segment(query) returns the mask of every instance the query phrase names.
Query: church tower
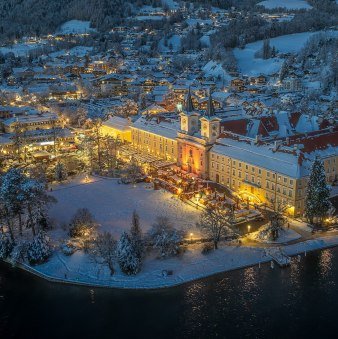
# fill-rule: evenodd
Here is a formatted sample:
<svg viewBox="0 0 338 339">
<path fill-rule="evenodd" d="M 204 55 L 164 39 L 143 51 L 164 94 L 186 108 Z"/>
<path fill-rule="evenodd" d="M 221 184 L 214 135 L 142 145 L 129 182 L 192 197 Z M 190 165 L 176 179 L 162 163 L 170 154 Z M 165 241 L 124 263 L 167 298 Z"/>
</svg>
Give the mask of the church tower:
<svg viewBox="0 0 338 339">
<path fill-rule="evenodd" d="M 193 135 L 194 133 L 198 132 L 199 127 L 198 126 L 199 118 L 200 114 L 196 111 L 194 109 L 193 103 L 192 101 L 190 87 L 188 93 L 187 98 L 185 104 L 185 109 L 180 113 L 181 121 L 181 131 L 189 135 Z"/>
<path fill-rule="evenodd" d="M 218 137 L 220 133 L 220 122 L 222 120 L 218 118 L 215 114 L 215 110 L 213 105 L 211 93 L 209 91 L 209 96 L 208 100 L 207 109 L 204 116 L 200 119 L 201 123 L 201 134 L 204 139 L 208 141 L 208 143 L 215 143 L 215 142 Z"/>
</svg>

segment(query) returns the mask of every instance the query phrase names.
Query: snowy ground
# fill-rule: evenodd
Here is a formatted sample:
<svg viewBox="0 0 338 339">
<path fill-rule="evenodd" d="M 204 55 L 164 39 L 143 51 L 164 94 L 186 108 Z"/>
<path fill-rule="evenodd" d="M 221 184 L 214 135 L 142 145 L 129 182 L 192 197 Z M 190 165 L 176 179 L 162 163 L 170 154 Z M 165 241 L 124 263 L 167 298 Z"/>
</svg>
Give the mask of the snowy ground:
<svg viewBox="0 0 338 339">
<path fill-rule="evenodd" d="M 82 34 L 86 33 L 95 32 L 96 30 L 92 28 L 90 28 L 90 22 L 88 21 L 73 20 L 63 23 L 57 33 L 62 34 Z"/>
<path fill-rule="evenodd" d="M 277 58 L 272 58 L 266 60 L 254 57 L 255 53 L 263 47 L 263 41 L 258 41 L 246 45 L 244 49 L 235 48 L 234 51 L 235 56 L 238 62 L 238 67 L 244 75 L 255 76 L 262 74 L 266 74 L 267 75 L 279 72 L 281 66 L 283 62 L 283 59 Z M 279 53 L 287 53 L 298 52 L 304 45 L 310 36 L 311 36 L 320 32 L 306 32 L 304 33 L 299 33 L 282 36 L 270 39 L 270 45 L 275 47 Z M 331 34 L 337 34 L 336 32 Z"/>
<path fill-rule="evenodd" d="M 145 261 L 141 272 L 135 276 L 127 276 L 120 272 L 117 264 L 115 273 L 112 277 L 109 271 L 106 267 L 98 266 L 91 262 L 88 256 L 82 252 L 77 252 L 69 257 L 57 253 L 46 263 L 36 267 L 38 271 L 49 276 L 64 279 L 114 287 L 129 288 L 158 288 L 168 286 L 172 286 L 220 272 L 247 266 L 270 259 L 265 257 L 263 249 L 255 248 L 231 246 L 225 246 L 207 255 L 201 254 L 201 245 L 195 245 L 194 248 L 187 251 L 179 258 L 174 258 L 163 260 L 148 257 Z M 164 277 L 161 272 L 164 270 L 173 270 L 173 275 Z"/>
<path fill-rule="evenodd" d="M 118 180 L 91 177 L 91 183 L 85 183 L 81 176 L 69 183 L 55 186 L 51 194 L 59 201 L 50 209 L 50 217 L 56 221 L 57 227 L 69 222 L 72 216 L 78 208 L 88 208 L 100 225 L 98 230 L 111 232 L 117 239 L 123 231 L 129 229 L 132 212 L 136 210 L 140 216 L 141 221 L 141 225 L 144 231 L 148 230 L 158 215 L 167 215 L 172 221 L 176 228 L 186 230 L 197 235 L 197 231 L 195 225 L 198 220 L 200 212 L 194 208 L 181 202 L 178 198 L 167 192 L 162 190 L 158 191 L 153 190 L 151 184 L 138 184 L 135 188 L 130 185 L 118 184 Z"/>
<path fill-rule="evenodd" d="M 209 77 L 220 78 L 225 84 L 229 83 L 232 79 L 232 78 L 222 66 L 220 63 L 210 60 L 202 69 L 202 70 L 207 77 Z"/>
<path fill-rule="evenodd" d="M 252 240 L 263 243 L 276 244 L 280 244 L 287 243 L 294 240 L 301 238 L 301 235 L 299 234 L 295 231 L 294 230 L 285 228 L 286 229 L 281 230 L 279 238 L 275 241 L 270 240 L 260 236 L 261 231 L 263 230 L 265 226 L 261 227 L 258 231 L 250 233 L 247 237 Z"/>
<path fill-rule="evenodd" d="M 116 264 L 116 272 L 112 277 L 107 268 L 98 266 L 92 263 L 88 256 L 82 252 L 77 252 L 69 257 L 63 255 L 59 253 L 54 253 L 53 257 L 46 263 L 35 267 L 35 270 L 49 278 L 53 278 L 58 281 L 63 281 L 88 284 L 90 285 L 123 288 L 134 288 L 138 289 L 149 288 L 158 288 L 174 286 L 197 279 L 209 276 L 214 274 L 270 261 L 272 259 L 265 254 L 264 247 L 251 247 L 222 245 L 218 250 L 206 255 L 201 254 L 201 245 L 194 245 L 192 249 L 187 250 L 181 258 L 173 258 L 165 260 L 161 260 L 154 258 L 147 258 L 140 273 L 135 276 L 127 276 L 121 273 Z M 307 241 L 287 246 L 283 246 L 283 252 L 291 256 L 315 250 L 336 246 L 338 245 L 338 236 L 330 236 Z M 173 275 L 164 277 L 162 274 L 162 270 L 173 270 Z"/>
<path fill-rule="evenodd" d="M 1 47 L 0 49 L 0 53 L 4 54 L 11 53 L 15 53 L 13 54 L 17 57 L 23 57 L 28 56 L 30 52 L 35 50 L 42 46 L 43 44 L 43 42 L 39 43 L 38 42 L 36 43 L 20 43 L 14 44 L 10 47 Z"/>
<path fill-rule="evenodd" d="M 159 51 L 162 52 L 166 52 L 170 51 L 170 46 L 172 47 L 172 51 L 174 52 L 178 52 L 180 50 L 181 44 L 181 36 L 177 35 L 174 35 L 168 39 L 168 42 L 166 47 L 164 44 L 164 38 L 161 39 L 159 43 Z"/>
<path fill-rule="evenodd" d="M 256 5 L 260 5 L 263 6 L 268 9 L 280 8 L 281 7 L 292 10 L 303 9 L 310 9 L 313 7 L 306 2 L 308 1 L 302 0 L 267 0 L 265 1 L 260 2 Z"/>
<path fill-rule="evenodd" d="M 173 286 L 222 272 L 270 261 L 271 257 L 266 254 L 264 244 L 253 247 L 226 243 L 222 243 L 219 249 L 206 255 L 201 254 L 203 244 L 191 244 L 181 256 L 164 260 L 157 259 L 155 253 L 151 253 L 146 258 L 140 273 L 135 276 L 125 276 L 115 264 L 116 273 L 112 276 L 107 266 L 101 266 L 93 262 L 89 255 L 80 250 L 69 256 L 63 255 L 57 245 L 53 254 L 49 261 L 33 268 L 26 266 L 27 269 L 53 280 L 73 283 L 120 288 L 157 288 Z M 195 231 L 194 228 L 200 212 L 185 204 L 165 191 L 154 191 L 149 184 L 139 184 L 134 188 L 129 185 L 118 184 L 118 180 L 95 177 L 90 177 L 90 182 L 86 183 L 83 176 L 80 176 L 68 183 L 54 186 L 51 194 L 58 198 L 58 203 L 51 209 L 51 216 L 56 220 L 58 227 L 49 233 L 54 244 L 58 244 L 58 236 L 65 237 L 65 233 L 60 226 L 64 222 L 68 222 L 77 208 L 86 207 L 90 209 L 100 224 L 99 230 L 106 230 L 118 237 L 124 229 L 129 229 L 131 214 L 134 208 L 139 212 L 143 230 L 146 231 L 153 222 L 156 216 L 160 214 L 166 214 L 171 217 L 177 227 Z M 338 245 L 338 235 L 314 239 L 292 245 L 283 245 L 283 251 L 289 255 L 294 255 L 308 251 Z M 294 240 L 298 234 L 294 231 L 288 230 L 283 240 L 287 241 Z M 169 276 L 163 276 L 163 270 L 172 270 L 173 274 Z"/>
</svg>

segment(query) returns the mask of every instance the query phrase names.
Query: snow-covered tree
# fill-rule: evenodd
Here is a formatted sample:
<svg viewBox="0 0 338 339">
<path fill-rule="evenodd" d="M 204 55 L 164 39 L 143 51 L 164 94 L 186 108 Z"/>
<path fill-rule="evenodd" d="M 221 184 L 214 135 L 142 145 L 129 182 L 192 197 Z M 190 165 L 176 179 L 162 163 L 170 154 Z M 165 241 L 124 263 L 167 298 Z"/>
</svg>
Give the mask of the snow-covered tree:
<svg viewBox="0 0 338 339">
<path fill-rule="evenodd" d="M 106 232 L 101 234 L 99 234 L 93 241 L 90 253 L 91 257 L 93 258 L 95 262 L 100 264 L 107 265 L 110 270 L 112 276 L 115 271 L 114 266 L 116 259 L 116 252 L 117 242 L 110 233 Z"/>
<path fill-rule="evenodd" d="M 70 225 L 69 233 L 71 237 L 82 237 L 87 236 L 85 237 L 92 235 L 95 225 L 95 220 L 93 216 L 90 211 L 86 208 L 79 208 L 75 213 L 71 220 Z"/>
<path fill-rule="evenodd" d="M 141 260 L 138 254 L 128 233 L 124 232 L 121 236 L 119 241 L 117 245 L 117 260 L 119 265 L 122 272 L 128 275 L 132 275 L 136 274 L 140 271 L 141 267 Z"/>
<path fill-rule="evenodd" d="M 12 250 L 14 246 L 14 244 L 9 235 L 2 233 L 0 236 L 0 259 L 5 259 L 8 257 Z"/>
<path fill-rule="evenodd" d="M 54 172 L 55 180 L 59 181 L 57 182 L 61 182 L 64 181 L 67 177 L 67 173 L 64 164 L 60 162 L 58 162 L 55 167 Z"/>
<path fill-rule="evenodd" d="M 209 208 L 204 211 L 200 217 L 200 221 L 197 224 L 197 226 L 201 231 L 204 235 L 212 240 L 214 244 L 214 248 L 216 249 L 218 248 L 218 244 L 222 237 L 226 236 L 232 233 L 232 231 L 229 226 L 230 226 L 232 215 L 230 212 L 225 212 L 218 208 Z"/>
<path fill-rule="evenodd" d="M 255 57 L 257 58 L 268 59 L 272 57 L 273 56 L 273 52 L 274 54 L 276 53 L 275 49 L 273 50 L 270 45 L 270 41 L 271 40 L 267 39 L 263 41 L 263 43 L 262 48 L 255 53 Z"/>
<path fill-rule="evenodd" d="M 12 240 L 14 241 L 14 222 L 16 217 L 19 223 L 19 230 L 20 236 L 22 233 L 22 213 L 24 206 L 23 207 L 24 200 L 24 196 L 21 189 L 23 184 L 27 179 L 22 173 L 20 169 L 13 168 L 3 175 L 1 179 L 0 194 L 0 200 L 2 212 Z"/>
<path fill-rule="evenodd" d="M 44 184 L 36 180 L 32 179 L 28 179 L 22 186 L 22 193 L 24 197 L 24 202 L 27 212 L 27 222 L 26 227 L 32 229 L 33 236 L 37 235 L 36 234 L 37 230 L 42 229 L 46 229 L 48 225 L 47 218 L 47 208 L 49 204 L 57 202 L 54 197 L 48 195 L 44 187 Z"/>
<path fill-rule="evenodd" d="M 169 218 L 165 216 L 158 216 L 149 233 L 150 239 L 152 241 L 154 248 L 158 249 L 162 258 L 165 258 L 174 255 L 178 255 L 180 248 L 180 243 L 183 237 L 181 232 L 174 228 Z"/>
<path fill-rule="evenodd" d="M 10 255 L 10 263 L 11 261 L 12 265 L 16 265 L 17 263 L 21 263 L 25 261 L 27 256 L 27 252 L 30 244 L 29 243 L 28 241 L 24 240 L 20 240 L 16 242 Z"/>
<path fill-rule="evenodd" d="M 288 60 L 284 60 L 281 67 L 279 74 L 279 80 L 282 81 L 287 77 L 289 69 L 289 65 Z"/>
<path fill-rule="evenodd" d="M 131 182 L 134 185 L 137 181 L 141 174 L 141 168 L 137 163 L 135 159 L 131 159 L 131 160 L 130 164 L 126 167 L 124 175 L 124 179 L 127 181 Z"/>
<path fill-rule="evenodd" d="M 323 219 L 327 214 L 331 206 L 330 199 L 329 201 L 330 193 L 330 189 L 326 182 L 326 178 L 324 166 L 322 161 L 318 158 L 313 162 L 312 166 L 309 180 L 307 185 L 307 189 L 305 203 L 305 212 L 306 216 L 311 224 L 313 223 L 315 218 L 321 223 Z"/>
<path fill-rule="evenodd" d="M 32 264 L 40 264 L 46 261 L 50 256 L 52 252 L 50 243 L 49 238 L 45 233 L 45 232 L 40 230 L 33 240 L 29 245 L 27 253 L 27 257 L 31 265 Z"/>
<path fill-rule="evenodd" d="M 134 210 L 132 217 L 132 223 L 130 231 L 130 238 L 136 254 L 139 259 L 141 260 L 144 254 L 144 244 L 142 232 L 140 225 L 140 219 L 138 214 Z"/>
</svg>

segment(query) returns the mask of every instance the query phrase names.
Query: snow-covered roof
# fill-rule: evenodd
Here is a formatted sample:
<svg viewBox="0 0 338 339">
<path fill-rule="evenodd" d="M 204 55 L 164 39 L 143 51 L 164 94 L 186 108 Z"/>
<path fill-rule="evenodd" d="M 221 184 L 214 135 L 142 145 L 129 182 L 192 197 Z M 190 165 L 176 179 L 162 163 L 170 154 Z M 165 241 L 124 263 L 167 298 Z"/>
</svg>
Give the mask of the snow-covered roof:
<svg viewBox="0 0 338 339">
<path fill-rule="evenodd" d="M 177 138 L 177 133 L 180 129 L 180 125 L 178 120 L 170 119 L 161 117 L 149 118 L 143 116 L 134 122 L 132 128 L 139 129 L 168 138 L 173 139 Z"/>
<path fill-rule="evenodd" d="M 128 120 L 128 119 L 120 117 L 114 116 L 103 122 L 102 123 L 103 127 L 104 126 L 110 127 L 121 131 L 126 131 L 130 130 L 130 124 Z"/>
<path fill-rule="evenodd" d="M 224 155 L 253 165 L 261 168 L 288 176 L 288 177 L 297 178 L 301 177 L 301 167 L 299 164 L 297 155 L 292 153 L 273 151 L 274 145 L 259 145 L 252 142 L 230 139 L 232 138 L 223 138 L 218 140 L 219 144 L 215 144 L 212 148 L 212 152 Z"/>
</svg>

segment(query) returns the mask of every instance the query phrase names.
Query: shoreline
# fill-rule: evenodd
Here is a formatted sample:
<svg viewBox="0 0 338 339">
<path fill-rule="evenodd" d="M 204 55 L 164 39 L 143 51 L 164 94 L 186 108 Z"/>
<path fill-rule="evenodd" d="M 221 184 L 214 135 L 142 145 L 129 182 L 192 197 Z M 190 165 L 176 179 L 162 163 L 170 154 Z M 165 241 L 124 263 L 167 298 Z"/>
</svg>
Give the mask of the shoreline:
<svg viewBox="0 0 338 339">
<path fill-rule="evenodd" d="M 197 281 L 228 272 L 247 268 L 257 266 L 260 264 L 265 264 L 273 260 L 270 256 L 260 260 L 255 260 L 251 263 L 242 265 L 240 264 L 233 267 L 226 267 L 221 270 L 214 270 L 201 275 L 197 274 L 188 278 L 183 279 L 179 281 L 171 281 L 166 284 L 160 284 L 152 286 L 123 286 L 113 282 L 111 284 L 96 282 L 98 283 L 71 279 L 66 279 L 44 273 L 33 267 L 26 264 L 21 263 L 14 266 L 7 260 L 1 260 L 5 263 L 28 273 L 36 277 L 44 280 L 53 283 L 93 288 L 100 288 L 137 291 L 146 290 L 159 290 L 172 288 L 196 281 Z M 284 253 L 292 257 L 310 252 L 337 247 L 338 245 L 338 236 L 328 236 L 304 241 L 294 245 L 276 246 L 276 248 L 282 247 Z"/>
</svg>

